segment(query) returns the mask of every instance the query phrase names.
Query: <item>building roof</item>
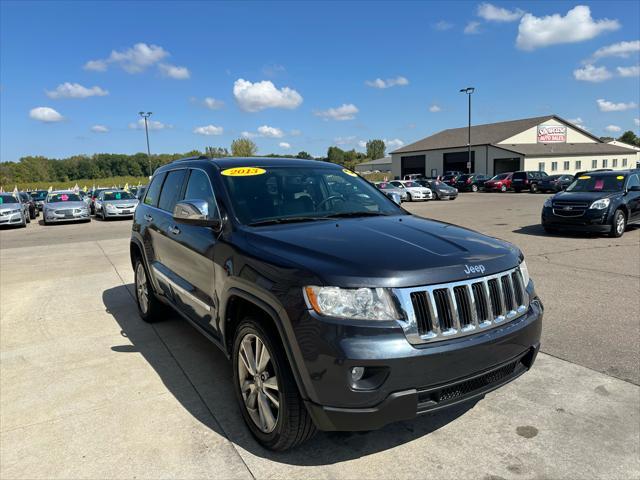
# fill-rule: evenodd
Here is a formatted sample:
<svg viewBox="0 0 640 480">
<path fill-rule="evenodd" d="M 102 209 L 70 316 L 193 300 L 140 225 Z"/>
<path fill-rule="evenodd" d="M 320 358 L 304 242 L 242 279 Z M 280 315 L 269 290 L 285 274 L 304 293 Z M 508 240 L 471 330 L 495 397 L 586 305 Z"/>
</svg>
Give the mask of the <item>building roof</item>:
<svg viewBox="0 0 640 480">
<path fill-rule="evenodd" d="M 386 156 L 378 159 L 362 162 L 356 165 L 356 166 L 360 167 L 361 166 L 373 166 L 390 164 L 392 163 L 392 159 L 390 156 Z"/>
<path fill-rule="evenodd" d="M 471 146 L 496 144 L 517 134 L 551 119 L 555 119 L 570 125 L 584 134 L 599 142 L 598 138 L 565 120 L 553 114 L 544 116 L 480 125 L 471 126 Z M 447 129 L 396 150 L 390 153 L 402 153 L 460 147 L 467 147 L 468 127 L 460 127 L 462 128 Z"/>
<path fill-rule="evenodd" d="M 602 155 L 606 154 L 617 155 L 634 155 L 636 152 L 630 148 L 627 148 L 606 143 L 563 143 L 535 144 L 505 144 L 493 145 L 496 147 L 524 155 L 535 157 L 542 156 L 573 155 Z"/>
</svg>

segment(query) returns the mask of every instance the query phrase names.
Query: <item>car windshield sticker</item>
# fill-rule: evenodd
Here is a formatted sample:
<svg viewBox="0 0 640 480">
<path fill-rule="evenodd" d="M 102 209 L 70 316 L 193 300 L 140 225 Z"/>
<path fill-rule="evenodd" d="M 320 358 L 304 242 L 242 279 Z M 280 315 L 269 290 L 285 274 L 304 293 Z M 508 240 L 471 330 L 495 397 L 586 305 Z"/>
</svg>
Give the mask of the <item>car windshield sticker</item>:
<svg viewBox="0 0 640 480">
<path fill-rule="evenodd" d="M 4 201 L 2 197 L 0 197 L 0 204 L 3 204 Z"/>
<path fill-rule="evenodd" d="M 617 176 L 616 179 L 619 180 L 623 180 L 624 178 L 624 176 Z"/>
<path fill-rule="evenodd" d="M 577 179 L 581 180 L 587 180 L 591 178 L 590 176 L 582 176 Z"/>
<path fill-rule="evenodd" d="M 598 179 L 595 181 L 594 190 L 602 190 L 604 186 L 604 179 Z"/>
<path fill-rule="evenodd" d="M 64 194 L 63 193 L 60 197 L 61 200 L 63 201 L 67 201 L 69 199 L 68 195 Z"/>
<path fill-rule="evenodd" d="M 357 174 L 353 172 L 348 169 L 344 168 L 342 171 L 346 174 L 355 177 L 357 177 Z"/>
<path fill-rule="evenodd" d="M 122 199 L 121 198 L 121 193 L 116 193 L 115 195 L 115 199 L 118 200 Z"/>
<path fill-rule="evenodd" d="M 262 175 L 266 173 L 265 169 L 254 167 L 236 167 L 234 168 L 227 169 L 221 172 L 224 176 L 240 177 L 247 176 L 251 176 Z"/>
</svg>

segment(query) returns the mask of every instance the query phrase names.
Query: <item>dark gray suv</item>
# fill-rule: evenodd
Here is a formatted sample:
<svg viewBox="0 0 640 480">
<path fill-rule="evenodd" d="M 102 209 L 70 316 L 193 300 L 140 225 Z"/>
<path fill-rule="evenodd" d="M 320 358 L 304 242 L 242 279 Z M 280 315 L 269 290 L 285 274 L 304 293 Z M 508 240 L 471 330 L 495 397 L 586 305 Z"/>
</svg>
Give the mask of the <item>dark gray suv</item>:
<svg viewBox="0 0 640 480">
<path fill-rule="evenodd" d="M 231 358 L 235 392 L 248 428 L 261 444 L 276 451 L 291 448 L 321 430 L 369 430 L 476 398 L 515 379 L 532 366 L 539 348 L 543 310 L 520 250 L 508 243 L 456 226 L 412 216 L 358 175 L 340 166 L 320 161 L 264 158 L 192 159 L 173 162 L 156 171 L 134 216 L 130 249 L 139 314 L 146 322 L 164 318 L 167 304 L 198 329 Z"/>
</svg>

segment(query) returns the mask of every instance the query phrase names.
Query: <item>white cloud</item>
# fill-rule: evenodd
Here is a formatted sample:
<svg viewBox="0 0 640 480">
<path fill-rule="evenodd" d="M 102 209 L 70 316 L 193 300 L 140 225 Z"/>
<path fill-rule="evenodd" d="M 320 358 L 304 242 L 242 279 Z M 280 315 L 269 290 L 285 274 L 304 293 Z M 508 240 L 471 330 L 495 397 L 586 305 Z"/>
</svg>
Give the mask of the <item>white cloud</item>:
<svg viewBox="0 0 640 480">
<path fill-rule="evenodd" d="M 317 111 L 313 113 L 317 116 L 323 118 L 326 120 L 330 119 L 340 121 L 350 120 L 354 119 L 359 110 L 354 104 L 342 104 L 341 106 L 334 108 L 330 108 L 326 110 L 322 111 Z"/>
<path fill-rule="evenodd" d="M 279 147 L 286 149 L 290 149 L 291 147 L 291 145 L 289 143 L 285 142 L 280 142 L 279 145 Z"/>
<path fill-rule="evenodd" d="M 302 131 L 298 129 L 294 129 L 290 131 L 290 135 L 293 136 L 298 136 L 302 135 Z"/>
<path fill-rule="evenodd" d="M 573 71 L 574 78 L 579 81 L 586 81 L 595 83 L 605 81 L 609 79 L 613 76 L 605 66 L 597 67 L 589 64 L 584 67 L 577 69 Z"/>
<path fill-rule="evenodd" d="M 296 109 L 303 101 L 302 96 L 296 91 L 288 87 L 284 87 L 279 89 L 270 81 L 262 81 L 253 83 L 243 79 L 239 79 L 234 82 L 233 94 L 238 104 L 242 110 L 250 112 L 255 112 L 270 108 L 275 108 Z"/>
<path fill-rule="evenodd" d="M 636 126 L 640 126 L 640 118 L 634 118 L 634 122 Z"/>
<path fill-rule="evenodd" d="M 30 110 L 29 116 L 33 119 L 47 123 L 58 122 L 64 119 L 62 115 L 52 108 L 48 107 L 37 107 Z"/>
<path fill-rule="evenodd" d="M 97 133 L 107 133 L 109 132 L 109 128 L 103 125 L 99 125 L 99 124 L 91 127 L 91 131 Z"/>
<path fill-rule="evenodd" d="M 464 29 L 464 34 L 477 34 L 481 33 L 479 28 L 480 26 L 480 22 L 475 21 L 472 21 L 468 22 Z"/>
<path fill-rule="evenodd" d="M 383 140 L 385 144 L 388 149 L 393 149 L 402 147 L 405 143 L 401 140 L 397 138 L 389 140 L 385 139 Z"/>
<path fill-rule="evenodd" d="M 212 97 L 205 97 L 202 102 L 203 105 L 207 108 L 211 110 L 217 110 L 223 107 L 224 106 L 224 102 L 220 100 L 218 100 Z"/>
<path fill-rule="evenodd" d="M 357 142 L 359 147 L 362 148 L 366 148 L 367 142 L 363 140 L 360 140 Z"/>
<path fill-rule="evenodd" d="M 88 88 L 76 83 L 65 82 L 65 83 L 58 85 L 54 91 L 46 91 L 47 96 L 54 99 L 67 98 L 85 98 L 93 96 L 106 96 L 109 92 L 97 86 Z"/>
<path fill-rule="evenodd" d="M 281 138 L 285 135 L 282 130 L 278 128 L 265 125 L 258 127 L 257 130 L 260 136 L 272 138 Z"/>
<path fill-rule="evenodd" d="M 441 107 L 436 104 L 432 104 L 429 108 L 429 111 L 433 113 L 436 113 L 441 111 Z"/>
<path fill-rule="evenodd" d="M 438 31 L 445 31 L 451 29 L 453 26 L 453 24 L 444 20 L 440 20 L 435 24 L 433 26 L 434 29 Z"/>
<path fill-rule="evenodd" d="M 148 120 L 148 130 L 160 130 L 173 128 L 173 125 L 165 124 L 159 121 L 152 120 Z M 133 122 L 129 124 L 129 129 L 145 129 L 145 124 L 144 119 L 140 118 L 137 122 Z"/>
<path fill-rule="evenodd" d="M 213 136 L 222 135 L 224 131 L 223 127 L 219 126 L 211 125 L 207 125 L 205 126 L 201 126 L 194 129 L 193 133 L 206 136 Z"/>
<path fill-rule="evenodd" d="M 575 117 L 577 118 L 569 119 L 568 120 L 569 122 L 574 124 L 575 126 L 584 130 L 589 130 L 589 128 L 585 126 L 582 118 L 580 117 Z"/>
<path fill-rule="evenodd" d="M 614 56 L 616 57 L 627 58 L 633 53 L 640 52 L 640 39 L 635 41 L 625 41 L 602 47 L 595 51 L 591 58 L 597 59 Z"/>
<path fill-rule="evenodd" d="M 366 85 L 374 88 L 383 89 L 392 87 L 397 86 L 405 86 L 409 84 L 408 79 L 402 76 L 398 76 L 394 78 L 389 78 L 385 80 L 378 78 L 374 80 L 369 80 L 365 81 Z"/>
<path fill-rule="evenodd" d="M 597 103 L 600 110 L 603 112 L 622 111 L 633 109 L 637 107 L 637 104 L 633 102 L 624 103 L 624 102 L 619 103 L 615 103 L 602 99 L 597 99 Z"/>
<path fill-rule="evenodd" d="M 338 137 L 334 138 L 334 143 L 341 146 L 354 144 L 356 141 L 356 137 L 354 136 L 346 136 L 344 137 Z"/>
<path fill-rule="evenodd" d="M 189 70 L 185 67 L 177 66 L 169 64 L 161 63 L 158 67 L 160 71 L 164 76 L 179 80 L 190 79 L 190 74 Z"/>
<path fill-rule="evenodd" d="M 622 130 L 621 127 L 620 127 L 616 125 L 609 125 L 605 127 L 605 130 L 609 132 L 619 132 Z"/>
<path fill-rule="evenodd" d="M 156 64 L 169 55 L 169 53 L 161 47 L 156 45 L 148 45 L 145 43 L 136 43 L 133 47 L 120 51 L 113 50 L 107 59 L 91 60 L 84 65 L 84 69 L 98 71 L 105 71 L 111 63 L 117 65 L 129 73 L 139 73 Z"/>
<path fill-rule="evenodd" d="M 593 20 L 589 6 L 579 5 L 567 12 L 565 16 L 555 14 L 543 17 L 537 17 L 527 12 L 521 19 L 516 43 L 517 47 L 523 50 L 531 50 L 556 44 L 580 42 L 594 38 L 602 33 L 619 29 L 620 25 L 618 21 L 609 19 Z"/>
<path fill-rule="evenodd" d="M 521 18 L 525 13 L 522 9 L 510 10 L 504 8 L 497 7 L 489 3 L 482 3 L 478 6 L 477 13 L 478 16 L 488 21 L 505 22 L 512 22 Z"/>
<path fill-rule="evenodd" d="M 616 69 L 620 77 L 636 77 L 640 76 L 640 66 L 630 66 L 628 67 L 617 67 Z"/>
</svg>

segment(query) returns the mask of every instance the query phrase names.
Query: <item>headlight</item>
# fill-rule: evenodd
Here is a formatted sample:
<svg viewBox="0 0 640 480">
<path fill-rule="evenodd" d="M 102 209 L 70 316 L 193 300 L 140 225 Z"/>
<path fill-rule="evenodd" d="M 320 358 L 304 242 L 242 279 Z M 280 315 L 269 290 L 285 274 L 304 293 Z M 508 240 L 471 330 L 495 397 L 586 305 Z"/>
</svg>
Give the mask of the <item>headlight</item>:
<svg viewBox="0 0 640 480">
<path fill-rule="evenodd" d="M 545 200 L 544 205 L 544 207 L 552 207 L 552 198 L 554 197 L 549 197 Z"/>
<path fill-rule="evenodd" d="M 354 319 L 377 320 L 393 320 L 399 318 L 390 295 L 386 289 L 376 288 L 343 289 L 338 287 L 328 287 L 308 286 L 304 288 L 308 304 L 319 314 L 327 316 Z"/>
<path fill-rule="evenodd" d="M 520 264 L 520 269 L 523 279 L 525 287 L 529 284 L 530 280 L 530 277 L 528 269 L 524 258 Z"/>
<path fill-rule="evenodd" d="M 609 198 L 605 198 L 603 199 L 597 200 L 591 204 L 590 209 L 595 209 L 602 210 L 607 208 L 610 204 L 610 200 Z"/>
<path fill-rule="evenodd" d="M 105 208 L 109 209 L 113 209 L 115 208 L 113 204 L 107 203 L 103 206 L 105 206 Z"/>
</svg>

